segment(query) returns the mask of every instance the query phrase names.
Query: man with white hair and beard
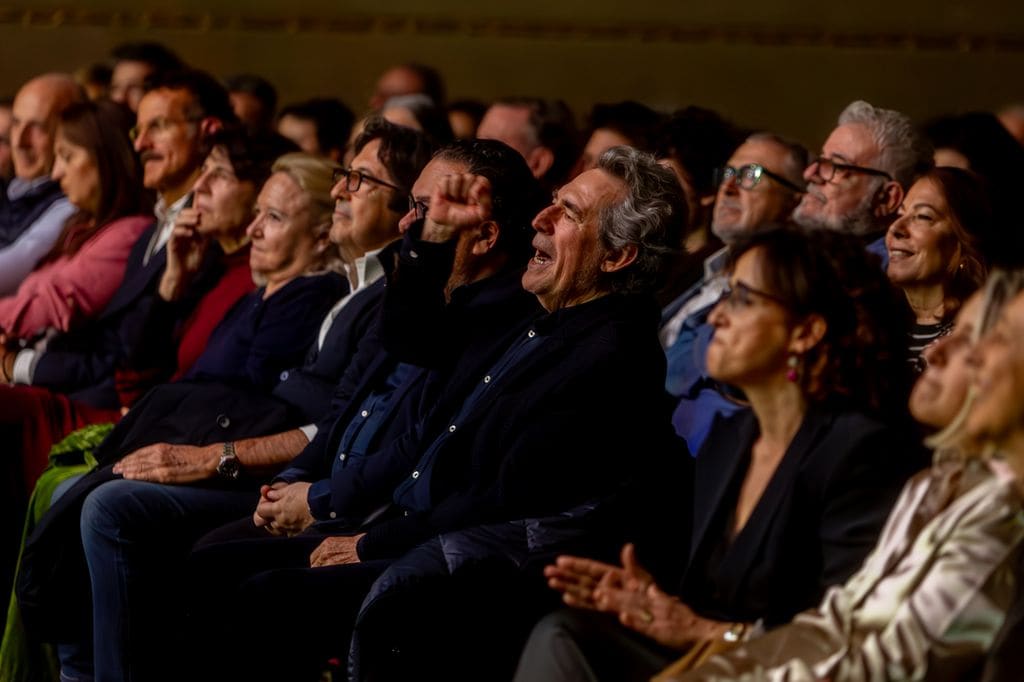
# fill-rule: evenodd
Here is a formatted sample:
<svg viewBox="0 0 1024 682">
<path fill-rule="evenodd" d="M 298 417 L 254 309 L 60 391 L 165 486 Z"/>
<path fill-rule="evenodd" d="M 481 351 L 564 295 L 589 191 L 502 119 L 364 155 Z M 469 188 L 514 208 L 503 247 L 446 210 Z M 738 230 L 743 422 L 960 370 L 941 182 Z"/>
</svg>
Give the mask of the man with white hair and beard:
<svg viewBox="0 0 1024 682">
<path fill-rule="evenodd" d="M 664 308 L 660 336 L 668 361 L 666 389 L 678 402 L 672 420 L 677 433 L 686 440 L 691 452 L 697 452 L 716 414 L 731 414 L 739 405 L 724 398 L 715 382 L 707 376 L 703 360 L 712 331 L 706 317 L 720 297 L 727 282 L 723 272 L 729 246 L 762 229 L 786 222 L 804 194 L 804 183 L 801 176 L 809 161 L 809 153 L 805 148 L 771 133 L 763 132 L 751 135 L 735 150 L 725 166 L 718 173 L 719 186 L 712 217 L 712 232 L 727 245 L 704 261 L 704 278 Z"/>
<path fill-rule="evenodd" d="M 838 124 L 824 143 L 820 156 L 807 167 L 803 175 L 808 184 L 806 193 L 793 214 L 794 221 L 808 229 L 828 229 L 862 236 L 870 251 L 887 261 L 883 234 L 895 218 L 906 191 L 915 180 L 932 166 L 933 150 L 908 117 L 899 112 L 876 107 L 860 99 L 847 106 L 839 116 Z"/>
</svg>

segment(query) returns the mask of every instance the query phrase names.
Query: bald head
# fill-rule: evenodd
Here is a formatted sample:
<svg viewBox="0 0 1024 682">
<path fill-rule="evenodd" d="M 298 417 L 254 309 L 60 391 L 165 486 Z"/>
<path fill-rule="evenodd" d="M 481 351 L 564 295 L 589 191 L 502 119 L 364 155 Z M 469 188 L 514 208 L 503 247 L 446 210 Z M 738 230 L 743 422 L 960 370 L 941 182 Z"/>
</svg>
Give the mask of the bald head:
<svg viewBox="0 0 1024 682">
<path fill-rule="evenodd" d="M 11 144 L 15 173 L 20 179 L 31 180 L 50 174 L 54 158 L 54 140 L 59 116 L 69 105 L 85 98 L 81 90 L 70 74 L 50 73 L 31 79 L 19 90 L 14 100 L 12 111 Z"/>
</svg>

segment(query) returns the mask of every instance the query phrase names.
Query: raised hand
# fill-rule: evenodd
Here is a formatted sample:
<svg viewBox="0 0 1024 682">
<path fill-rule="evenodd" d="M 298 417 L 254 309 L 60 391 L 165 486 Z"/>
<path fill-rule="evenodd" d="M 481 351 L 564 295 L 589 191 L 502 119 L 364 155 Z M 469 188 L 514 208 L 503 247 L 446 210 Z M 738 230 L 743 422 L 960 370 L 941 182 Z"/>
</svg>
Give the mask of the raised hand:
<svg viewBox="0 0 1024 682">
<path fill-rule="evenodd" d="M 473 228 L 491 218 L 492 200 L 492 190 L 490 181 L 486 177 L 469 174 L 456 174 L 444 177 L 438 184 L 431 197 L 430 206 L 424 226 L 422 237 L 425 241 L 438 242 L 446 242 L 462 230 Z"/>
<path fill-rule="evenodd" d="M 166 246 L 167 260 L 163 276 L 160 283 L 159 293 L 162 298 L 169 301 L 178 300 L 200 267 L 209 241 L 208 237 L 200 233 L 197 229 L 201 222 L 201 214 L 196 208 L 186 208 L 181 210 L 177 217 L 170 237 Z"/>
</svg>

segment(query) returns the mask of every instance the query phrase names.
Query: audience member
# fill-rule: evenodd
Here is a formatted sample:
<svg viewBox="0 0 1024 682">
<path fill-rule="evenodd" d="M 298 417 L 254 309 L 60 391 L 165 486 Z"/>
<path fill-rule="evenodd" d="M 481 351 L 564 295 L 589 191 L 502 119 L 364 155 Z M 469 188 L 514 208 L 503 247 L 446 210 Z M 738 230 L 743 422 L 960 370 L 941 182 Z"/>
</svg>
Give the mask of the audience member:
<svg viewBox="0 0 1024 682">
<path fill-rule="evenodd" d="M 975 112 L 957 116 L 942 117 L 927 124 L 924 129 L 935 148 L 935 163 L 939 166 L 956 166 L 974 171 L 985 181 L 992 204 L 993 224 L 981 226 L 980 247 L 990 264 L 996 266 L 1018 266 L 1024 263 L 1024 238 L 1020 230 L 1012 228 L 1017 222 L 1016 186 L 1013 180 L 1014 169 L 1024 165 L 1024 147 L 1013 138 L 991 113 Z"/>
<path fill-rule="evenodd" d="M 277 91 L 269 81 L 255 74 L 237 74 L 225 78 L 225 84 L 235 115 L 250 134 L 267 133 L 273 129 L 277 105 Z"/>
<path fill-rule="evenodd" d="M 930 145 L 906 116 L 896 111 L 879 108 L 859 100 L 847 106 L 839 116 L 838 124 L 823 145 L 821 153 L 806 169 L 804 177 L 808 183 L 807 192 L 793 214 L 794 220 L 803 227 L 811 229 L 826 229 L 848 233 L 861 238 L 870 251 L 879 255 L 886 265 L 888 256 L 885 251 L 884 232 L 895 218 L 906 192 L 914 181 L 931 167 L 933 153 Z"/>
<path fill-rule="evenodd" d="M 551 586 L 562 593 L 566 604 L 584 609 L 554 613 L 537 626 L 521 658 L 517 680 L 640 679 L 657 672 L 686 649 L 738 636 L 757 620 L 772 628 L 819 599 L 827 587 L 847 578 L 867 555 L 903 482 L 921 464 L 902 433 L 884 423 L 902 363 L 898 353 L 898 310 L 883 277 L 859 244 L 846 237 L 820 234 L 810 237 L 788 230 L 759 233 L 733 249 L 728 288 L 708 319 L 716 330 L 706 355 L 710 375 L 744 390 L 752 409 L 716 423 L 697 456 L 692 496 L 693 526 L 685 570 L 675 597 L 661 590 L 638 563 L 631 544 L 623 549 L 621 566 L 575 557 L 561 557 L 545 571 Z"/>
<path fill-rule="evenodd" d="M 983 302 L 976 298 L 962 309 L 957 330 L 928 350 L 929 364 L 909 402 L 917 419 L 944 429 L 937 440 L 941 447 L 930 470 L 919 473 L 906 485 L 875 547 L 856 574 L 843 585 L 831 587 L 818 608 L 801 614 L 790 624 L 747 642 L 688 674 L 665 679 L 826 679 L 843 682 L 879 679 L 973 680 L 1005 616 L 1016 559 L 1024 536 L 1021 508 L 1019 456 L 1003 438 L 1020 432 L 1021 354 L 1001 336 L 1011 328 L 1015 308 L 1011 302 L 999 314 L 1001 281 L 990 285 Z M 977 458 L 989 445 L 1001 448 L 1005 460 Z M 1018 278 L 1010 295 L 1021 290 Z M 1024 333 L 1024 323 L 1011 333 Z M 968 395 L 968 378 L 974 389 Z M 984 330 L 980 343 L 973 343 Z"/>
<path fill-rule="evenodd" d="M 11 140 L 13 98 L 0 97 L 0 187 L 4 186 L 14 177 L 14 173 Z"/>
<path fill-rule="evenodd" d="M 382 116 L 393 123 L 422 131 L 438 146 L 450 143 L 455 138 L 445 111 L 425 95 L 415 94 L 395 96 L 386 101 L 380 111 Z"/>
<path fill-rule="evenodd" d="M 720 384 L 708 375 L 704 357 L 714 329 L 707 321 L 707 316 L 726 288 L 725 264 L 728 259 L 728 248 L 759 231 L 785 223 L 802 196 L 802 173 L 809 155 L 805 148 L 770 133 L 757 133 L 747 138 L 716 173 L 720 181 L 711 219 L 711 231 L 725 246 L 704 258 L 702 278 L 663 309 L 660 337 L 667 356 L 666 390 L 677 401 L 672 420 L 677 433 L 686 440 L 691 452 L 699 450 L 716 416 L 733 414 L 741 404 Z"/>
<path fill-rule="evenodd" d="M 98 62 L 83 67 L 75 71 L 74 77 L 89 101 L 96 101 L 108 99 L 112 72 L 111 66 L 105 62 Z"/>
<path fill-rule="evenodd" d="M 470 99 L 462 99 L 448 104 L 448 117 L 455 139 L 472 139 L 476 137 L 478 127 L 488 107 L 482 101 Z"/>
<path fill-rule="evenodd" d="M 379 78 L 369 102 L 370 109 L 374 111 L 380 110 L 386 101 L 392 97 L 405 95 L 418 94 L 426 95 L 438 106 L 443 108 L 446 103 L 446 98 L 444 82 L 440 73 L 432 67 L 417 63 L 410 62 L 389 68 Z"/>
<path fill-rule="evenodd" d="M 152 220 L 141 184 L 141 167 L 127 136 L 131 122 L 128 110 L 109 102 L 82 102 L 71 105 L 60 115 L 55 144 L 55 163 L 50 176 L 60 183 L 62 191 L 77 211 L 69 218 L 51 251 L 21 284 L 15 294 L 0 299 L 0 334 L 12 339 L 31 339 L 51 329 L 65 332 L 100 313 L 113 296 L 123 277 L 131 248 Z M 6 355 L 11 366 L 0 369 L 8 381 L 16 356 Z"/>
<path fill-rule="evenodd" d="M 936 339 L 950 332 L 957 309 L 985 280 L 987 265 L 979 250 L 980 237 L 992 221 L 991 205 L 981 179 L 971 172 L 956 168 L 940 167 L 931 170 L 912 185 L 903 200 L 897 219 L 890 225 L 885 238 L 889 257 L 887 272 L 890 281 L 903 292 L 913 316 L 907 347 L 907 359 L 916 372 L 923 370 L 922 351 Z"/>
<path fill-rule="evenodd" d="M 1017 140 L 1020 144 L 1024 145 L 1024 105 L 1018 104 L 1013 104 L 1002 109 L 998 112 L 997 117 L 999 121 L 1005 128 L 1009 134 Z"/>
<path fill-rule="evenodd" d="M 602 153 L 613 146 L 626 145 L 648 152 L 654 152 L 656 141 L 664 117 L 646 106 L 634 101 L 624 101 L 612 104 L 598 104 L 593 107 L 588 118 L 588 127 L 582 152 L 576 171 L 577 173 L 595 167 L 598 159 Z"/>
<path fill-rule="evenodd" d="M 152 83 L 161 79 L 165 74 L 184 69 L 185 65 L 173 51 L 159 43 L 151 42 L 122 43 L 112 50 L 111 55 L 114 64 L 110 78 L 109 97 L 113 101 L 126 106 L 136 113 L 143 96 Z"/>
<path fill-rule="evenodd" d="M 54 141 L 60 113 L 70 105 L 82 99 L 81 90 L 69 75 L 52 73 L 33 78 L 19 90 L 13 103 L 10 133 L 11 147 L 15 176 L 0 194 L 0 295 L 12 294 L 42 257 L 49 252 L 74 208 L 62 194 L 58 183 L 50 177 L 54 161 Z"/>
<path fill-rule="evenodd" d="M 552 191 L 567 180 L 579 155 L 578 132 L 571 112 L 565 102 L 530 98 L 505 98 L 498 100 L 488 108 L 477 129 L 477 138 L 498 140 L 508 145 L 522 154 L 534 175 L 541 181 L 545 189 Z"/>
<path fill-rule="evenodd" d="M 345 153 L 354 119 L 353 113 L 339 99 L 317 98 L 282 108 L 277 119 L 277 132 L 291 140 L 304 152 L 325 157 L 336 162 L 340 162 Z"/>
</svg>

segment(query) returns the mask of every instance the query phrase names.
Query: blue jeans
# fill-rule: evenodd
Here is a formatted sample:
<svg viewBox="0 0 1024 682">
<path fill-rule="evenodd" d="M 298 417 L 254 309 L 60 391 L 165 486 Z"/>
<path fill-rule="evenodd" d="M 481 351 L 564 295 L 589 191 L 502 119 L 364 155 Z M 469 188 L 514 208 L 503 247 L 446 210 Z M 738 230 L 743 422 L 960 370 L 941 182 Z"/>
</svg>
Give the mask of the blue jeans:
<svg viewBox="0 0 1024 682">
<path fill-rule="evenodd" d="M 93 600 L 93 651 L 94 677 L 97 682 L 134 679 L 147 680 L 173 679 L 174 641 L 180 634 L 179 624 L 183 621 L 182 570 L 193 543 L 211 529 L 253 512 L 259 492 L 170 485 L 116 479 L 100 486 L 87 497 L 82 510 L 81 531 L 84 552 L 89 568 Z"/>
</svg>

